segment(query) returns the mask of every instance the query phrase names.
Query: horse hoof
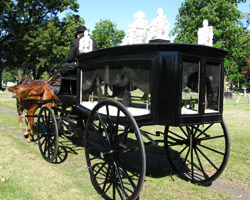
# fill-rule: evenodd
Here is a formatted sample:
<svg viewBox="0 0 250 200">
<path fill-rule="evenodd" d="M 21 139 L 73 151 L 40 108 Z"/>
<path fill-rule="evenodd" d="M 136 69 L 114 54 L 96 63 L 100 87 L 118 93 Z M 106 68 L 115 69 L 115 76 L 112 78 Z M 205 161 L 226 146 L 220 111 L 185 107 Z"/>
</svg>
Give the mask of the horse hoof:
<svg viewBox="0 0 250 200">
<path fill-rule="evenodd" d="M 28 131 L 24 128 L 23 127 L 22 132 L 24 136 L 28 136 L 29 135 Z"/>
<path fill-rule="evenodd" d="M 30 137 L 28 137 L 27 142 L 29 143 L 34 141 L 34 139 Z"/>
</svg>

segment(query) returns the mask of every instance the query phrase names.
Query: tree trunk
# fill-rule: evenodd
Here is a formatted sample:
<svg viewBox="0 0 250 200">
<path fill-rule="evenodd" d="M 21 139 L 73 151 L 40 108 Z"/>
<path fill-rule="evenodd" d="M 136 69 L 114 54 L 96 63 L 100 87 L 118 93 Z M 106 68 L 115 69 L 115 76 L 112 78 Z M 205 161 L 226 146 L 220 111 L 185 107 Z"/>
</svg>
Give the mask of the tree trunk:
<svg viewBox="0 0 250 200">
<path fill-rule="evenodd" d="M 2 73 L 4 68 L 3 63 L 0 67 L 0 90 L 3 90 L 2 85 Z"/>
</svg>

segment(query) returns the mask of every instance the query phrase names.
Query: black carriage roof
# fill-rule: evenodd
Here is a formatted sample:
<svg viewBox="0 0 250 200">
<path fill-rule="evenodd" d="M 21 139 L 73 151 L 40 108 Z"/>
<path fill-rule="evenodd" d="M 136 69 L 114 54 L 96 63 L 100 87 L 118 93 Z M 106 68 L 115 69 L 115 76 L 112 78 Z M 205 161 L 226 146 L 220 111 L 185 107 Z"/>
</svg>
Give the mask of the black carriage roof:
<svg viewBox="0 0 250 200">
<path fill-rule="evenodd" d="M 179 43 L 148 43 L 146 44 L 141 44 L 129 45 L 119 46 L 101 49 L 86 53 L 81 54 L 77 56 L 77 58 L 80 64 L 92 60 L 99 60 L 105 57 L 105 58 L 109 57 L 110 59 L 111 60 L 117 56 L 130 55 L 136 56 L 137 55 L 150 54 L 160 52 L 177 52 L 197 56 L 202 56 L 218 58 L 223 58 L 227 55 L 227 51 L 222 50 L 217 48 L 208 46 L 195 44 Z"/>
</svg>

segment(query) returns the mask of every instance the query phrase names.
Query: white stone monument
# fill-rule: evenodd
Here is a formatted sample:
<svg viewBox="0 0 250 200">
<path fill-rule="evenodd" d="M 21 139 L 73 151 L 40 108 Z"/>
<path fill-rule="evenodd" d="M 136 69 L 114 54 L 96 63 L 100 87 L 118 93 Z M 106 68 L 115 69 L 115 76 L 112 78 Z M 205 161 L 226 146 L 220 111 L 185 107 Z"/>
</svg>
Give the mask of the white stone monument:
<svg viewBox="0 0 250 200">
<path fill-rule="evenodd" d="M 84 32 L 84 37 L 80 38 L 79 43 L 79 53 L 84 53 L 89 52 L 93 50 L 93 41 L 88 34 L 88 32 L 86 29 Z"/>
<path fill-rule="evenodd" d="M 126 34 L 121 45 L 140 44 L 144 43 L 148 43 L 150 39 L 154 40 L 158 39 L 165 40 L 169 40 L 169 23 L 164 14 L 163 16 L 163 10 L 164 9 L 160 8 L 157 11 L 157 18 L 153 19 L 151 23 L 149 28 L 147 20 L 145 20 L 145 14 L 141 11 L 136 12 L 134 15 L 134 23 L 130 25 L 129 24 L 127 36 Z"/>
<path fill-rule="evenodd" d="M 213 46 L 213 26 L 208 26 L 208 21 L 209 20 L 205 19 L 203 21 L 203 27 L 201 28 L 199 28 L 198 33 L 198 44 L 206 45 L 209 46 Z"/>
<path fill-rule="evenodd" d="M 134 14 L 134 23 L 128 26 L 128 33 L 125 37 L 123 41 L 122 45 L 135 44 L 147 43 L 148 41 L 148 23 L 146 19 L 145 21 L 145 14 L 141 11 L 139 11 Z"/>
<path fill-rule="evenodd" d="M 159 7 L 157 11 L 158 17 L 153 20 L 152 21 L 150 25 L 150 39 L 156 39 L 169 40 L 169 24 L 168 20 L 167 20 L 165 15 L 163 15 L 163 9 Z"/>
<path fill-rule="evenodd" d="M 121 45 L 139 44 L 144 43 L 148 43 L 150 39 L 154 40 L 158 39 L 165 40 L 169 40 L 169 23 L 164 14 L 163 16 L 163 10 L 164 9 L 160 8 L 157 11 L 158 17 L 151 21 L 150 28 L 149 28 L 147 20 L 145 20 L 145 14 L 141 11 L 136 12 L 134 15 L 134 23 L 130 25 L 129 24 L 127 36 L 126 34 Z"/>
</svg>

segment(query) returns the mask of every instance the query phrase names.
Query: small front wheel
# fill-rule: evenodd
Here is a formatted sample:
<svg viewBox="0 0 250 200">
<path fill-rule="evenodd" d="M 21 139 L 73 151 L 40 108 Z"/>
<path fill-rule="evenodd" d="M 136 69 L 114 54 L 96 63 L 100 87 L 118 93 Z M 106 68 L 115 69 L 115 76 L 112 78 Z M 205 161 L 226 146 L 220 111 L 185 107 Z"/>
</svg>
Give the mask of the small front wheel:
<svg viewBox="0 0 250 200">
<path fill-rule="evenodd" d="M 175 127 L 166 127 L 164 141 L 166 153 L 169 162 L 172 167 L 177 174 L 182 178 L 201 185 L 205 185 L 209 184 L 217 178 L 223 171 L 227 163 L 229 157 L 230 147 L 230 143 L 228 131 L 226 125 L 224 121 L 220 123 L 215 123 L 203 125 L 191 125 Z"/>
<path fill-rule="evenodd" d="M 56 119 L 54 113 L 51 108 L 47 106 L 43 106 L 40 111 L 39 114 L 37 124 L 37 137 L 39 149 L 44 159 L 49 162 L 53 162 L 55 159 L 57 155 L 58 151 L 58 128 Z"/>
<path fill-rule="evenodd" d="M 128 110 L 119 102 L 111 100 L 103 100 L 95 106 L 89 115 L 85 131 L 85 145 L 86 159 L 92 183 L 98 193 L 102 195 L 103 198 L 108 199 L 137 199 L 142 188 L 144 180 L 146 168 L 145 148 L 141 136 L 140 131 L 135 120 Z"/>
</svg>

